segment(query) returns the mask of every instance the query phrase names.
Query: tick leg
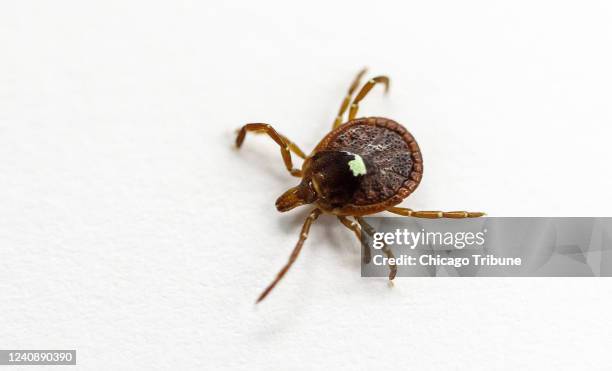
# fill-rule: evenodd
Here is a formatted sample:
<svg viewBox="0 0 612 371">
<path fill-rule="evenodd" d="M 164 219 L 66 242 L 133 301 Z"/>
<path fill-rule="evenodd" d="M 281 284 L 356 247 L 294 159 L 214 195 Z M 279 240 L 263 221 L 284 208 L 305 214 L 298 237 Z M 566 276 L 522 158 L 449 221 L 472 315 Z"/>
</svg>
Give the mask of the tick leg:
<svg viewBox="0 0 612 371">
<path fill-rule="evenodd" d="M 363 229 L 368 235 L 373 236 L 375 232 L 374 228 L 367 223 L 364 219 L 360 217 L 355 217 Z M 384 254 L 390 259 L 394 258 L 394 255 L 390 249 L 389 249 L 383 241 L 383 245 L 382 249 Z M 390 271 L 389 276 L 389 280 L 393 280 L 397 273 L 397 266 L 394 264 L 389 266 Z"/>
<path fill-rule="evenodd" d="M 377 83 L 383 83 L 385 86 L 385 94 L 389 89 L 389 85 L 390 79 L 386 76 L 378 76 L 369 80 L 362 88 L 354 99 L 350 107 L 349 116 L 349 121 L 354 119 L 358 113 L 359 103 L 369 92 Z"/>
<path fill-rule="evenodd" d="M 309 215 L 306 219 L 301 230 L 301 233 L 298 241 L 290 256 L 288 261 L 284 267 L 280 270 L 276 277 L 273 281 L 262 293 L 257 299 L 257 303 L 261 302 L 271 291 L 276 285 L 284 276 L 296 260 L 301 250 L 304 243 L 308 236 L 309 231 L 312 224 L 318 217 L 322 212 L 318 209 L 314 209 Z"/>
<path fill-rule="evenodd" d="M 411 209 L 407 208 L 397 207 L 391 207 L 386 210 L 399 215 L 421 218 L 428 218 L 432 219 L 439 218 L 471 218 L 480 217 L 486 214 L 482 212 L 452 211 L 448 212 L 438 211 L 415 211 Z"/>
<path fill-rule="evenodd" d="M 305 160 L 306 156 L 302 150 L 294 143 L 287 138 L 287 137 L 282 134 L 277 132 L 277 133 L 284 141 L 288 146 L 290 151 L 297 155 L 299 157 Z M 253 131 L 254 134 L 268 134 L 267 131 L 262 129 L 262 130 Z"/>
<path fill-rule="evenodd" d="M 342 118 L 344 114 L 347 110 L 351 101 L 354 92 L 360 84 L 361 79 L 366 72 L 368 68 L 363 68 L 356 76 L 353 81 L 348 90 L 347 94 L 342 102 L 337 116 L 335 120 L 332 128 L 335 128 L 342 124 Z"/>
<path fill-rule="evenodd" d="M 262 123 L 251 123 L 243 126 L 239 131 L 236 140 L 236 146 L 240 148 L 245 138 L 247 132 L 263 133 L 269 135 L 280 147 L 281 154 L 285 165 L 288 171 L 293 175 L 297 177 L 302 177 L 302 171 L 293 167 L 290 151 L 292 151 L 298 156 L 302 158 L 306 157 L 302 151 L 295 144 L 279 133 L 270 125 Z"/>
<path fill-rule="evenodd" d="M 343 225 L 354 232 L 362 247 L 363 253 L 363 263 L 366 264 L 370 263 L 371 259 L 371 252 L 369 246 L 361 243 L 361 229 L 359 224 L 343 216 L 338 216 L 338 218 Z"/>
</svg>

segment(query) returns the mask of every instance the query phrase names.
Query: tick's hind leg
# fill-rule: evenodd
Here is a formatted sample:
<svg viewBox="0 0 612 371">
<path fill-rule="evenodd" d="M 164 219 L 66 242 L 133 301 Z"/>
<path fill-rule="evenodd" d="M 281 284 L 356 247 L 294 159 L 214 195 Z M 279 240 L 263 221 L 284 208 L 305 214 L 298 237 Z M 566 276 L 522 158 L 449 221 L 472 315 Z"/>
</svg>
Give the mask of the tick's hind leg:
<svg viewBox="0 0 612 371">
<path fill-rule="evenodd" d="M 364 264 L 368 264 L 371 260 L 371 252 L 369 246 L 361 243 L 361 229 L 359 224 L 343 216 L 338 216 L 339 221 L 346 227 L 354 232 L 361 246 L 362 246 L 363 256 L 362 260 Z"/>
<path fill-rule="evenodd" d="M 385 87 L 385 93 L 388 92 L 390 79 L 386 76 L 378 76 L 369 80 L 362 88 L 354 99 L 350 107 L 349 116 L 349 121 L 354 119 L 358 113 L 359 103 L 369 92 L 377 83 L 382 83 Z"/>
<path fill-rule="evenodd" d="M 337 116 L 332 127 L 335 128 L 341 124 L 342 124 L 343 115 L 347 110 L 349 106 L 354 92 L 360 84 L 361 79 L 366 72 L 368 68 L 363 68 L 356 76 L 353 81 L 348 90 L 347 94 L 342 102 Z"/>
<path fill-rule="evenodd" d="M 294 249 L 291 254 L 289 259 L 285 266 L 280 270 L 276 277 L 273 281 L 262 293 L 257 300 L 257 304 L 261 301 L 266 298 L 266 297 L 276 285 L 284 276 L 290 268 L 297 258 L 302 248 L 304 243 L 308 236 L 309 231 L 312 224 L 318 217 L 321 213 L 321 210 L 315 208 L 309 215 L 306 219 L 303 225 L 299 239 Z"/>
<path fill-rule="evenodd" d="M 363 218 L 359 217 L 355 217 L 361 226 L 361 227 L 369 236 L 373 237 L 374 233 L 376 232 L 373 227 L 366 222 Z M 393 280 L 397 273 L 397 268 L 396 264 L 390 264 L 389 267 L 390 271 L 389 276 L 389 280 Z M 394 255 L 383 241 L 383 245 L 382 249 L 384 254 L 390 259 L 394 259 Z"/>
<path fill-rule="evenodd" d="M 239 131 L 236 140 L 236 146 L 240 148 L 245 138 L 247 132 L 263 133 L 271 137 L 280 147 L 281 154 L 285 165 L 288 171 L 293 175 L 297 177 L 301 177 L 302 173 L 299 169 L 293 167 L 293 165 L 290 151 L 294 152 L 297 156 L 304 158 L 307 156 L 299 149 L 300 148 L 284 136 L 279 133 L 270 125 L 262 123 L 251 123 L 243 126 Z"/>
<path fill-rule="evenodd" d="M 407 208 L 397 207 L 391 207 L 386 210 L 399 215 L 421 218 L 427 218 L 431 219 L 440 218 L 471 218 L 480 217 L 486 214 L 482 212 L 452 211 L 448 212 L 438 211 L 415 211 L 411 209 Z"/>
</svg>

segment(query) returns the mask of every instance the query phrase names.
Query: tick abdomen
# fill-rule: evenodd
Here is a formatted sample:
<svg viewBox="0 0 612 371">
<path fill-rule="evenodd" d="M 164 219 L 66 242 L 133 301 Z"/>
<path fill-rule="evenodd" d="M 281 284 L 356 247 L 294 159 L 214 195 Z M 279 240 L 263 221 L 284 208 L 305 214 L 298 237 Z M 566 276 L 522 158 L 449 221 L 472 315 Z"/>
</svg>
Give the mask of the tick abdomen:
<svg viewBox="0 0 612 371">
<path fill-rule="evenodd" d="M 423 169 L 421 154 L 418 145 L 410 133 L 402 126 L 393 120 L 377 117 L 355 119 L 339 127 L 326 136 L 316 148 L 315 153 L 319 151 L 336 151 L 359 156 L 365 165 L 364 171 L 356 178 L 356 182 L 345 191 L 351 192 L 350 197 L 344 197 L 345 202 L 341 205 L 336 202 L 321 201 L 323 207 L 330 210 L 339 215 L 348 215 L 357 212 L 361 215 L 377 212 L 399 203 L 416 189 L 420 181 Z"/>
</svg>

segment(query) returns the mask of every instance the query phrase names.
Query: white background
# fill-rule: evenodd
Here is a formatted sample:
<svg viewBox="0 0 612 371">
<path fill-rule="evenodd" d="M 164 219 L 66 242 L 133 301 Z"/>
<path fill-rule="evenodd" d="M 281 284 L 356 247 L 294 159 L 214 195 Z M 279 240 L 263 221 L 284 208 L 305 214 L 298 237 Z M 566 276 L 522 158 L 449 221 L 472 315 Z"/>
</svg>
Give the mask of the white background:
<svg viewBox="0 0 612 371">
<path fill-rule="evenodd" d="M 365 64 L 373 74 L 388 74 L 392 81 L 388 97 L 377 86 L 362 104 L 361 114 L 388 116 L 405 125 L 419 141 L 425 160 L 424 182 L 403 205 L 417 209 L 468 209 L 496 216 L 610 216 L 610 136 L 612 132 L 612 4 L 608 1 L 435 1 L 421 2 L 291 2 L 5 1 L 0 6 L 0 345 L 5 349 L 76 349 L 81 369 L 310 369 L 314 368 L 446 370 L 451 369 L 607 369 L 610 364 L 610 281 L 606 279 L 456 279 L 402 278 L 390 290 L 383 279 L 360 278 L 358 241 L 332 217 L 321 216 L 294 268 L 266 301 L 255 307 L 254 300 L 285 262 L 294 245 L 307 207 L 281 215 L 274 208 L 275 197 L 297 182 L 285 172 L 277 148 L 267 137 L 249 137 L 240 153 L 232 147 L 235 129 L 247 122 L 268 122 L 309 151 L 328 130 L 351 78 Z"/>
</svg>

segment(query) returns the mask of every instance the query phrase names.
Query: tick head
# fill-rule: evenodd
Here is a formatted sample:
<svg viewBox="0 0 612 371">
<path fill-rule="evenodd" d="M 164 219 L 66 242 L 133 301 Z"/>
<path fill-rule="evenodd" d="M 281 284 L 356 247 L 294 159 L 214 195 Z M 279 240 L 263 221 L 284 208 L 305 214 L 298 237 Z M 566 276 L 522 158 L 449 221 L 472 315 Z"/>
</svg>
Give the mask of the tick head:
<svg viewBox="0 0 612 371">
<path fill-rule="evenodd" d="M 299 206 L 312 203 L 317 199 L 317 195 L 313 188 L 309 178 L 305 178 L 298 186 L 291 188 L 279 197 L 276 202 L 276 207 L 278 211 L 283 212 L 288 211 Z"/>
<path fill-rule="evenodd" d="M 351 201 L 354 193 L 361 179 L 367 174 L 369 167 L 360 155 L 344 151 L 320 151 L 306 161 L 303 170 L 303 178 L 299 185 L 288 190 L 276 200 L 277 211 L 284 212 L 305 204 L 309 204 L 319 200 L 334 206 L 340 206 Z"/>
</svg>

